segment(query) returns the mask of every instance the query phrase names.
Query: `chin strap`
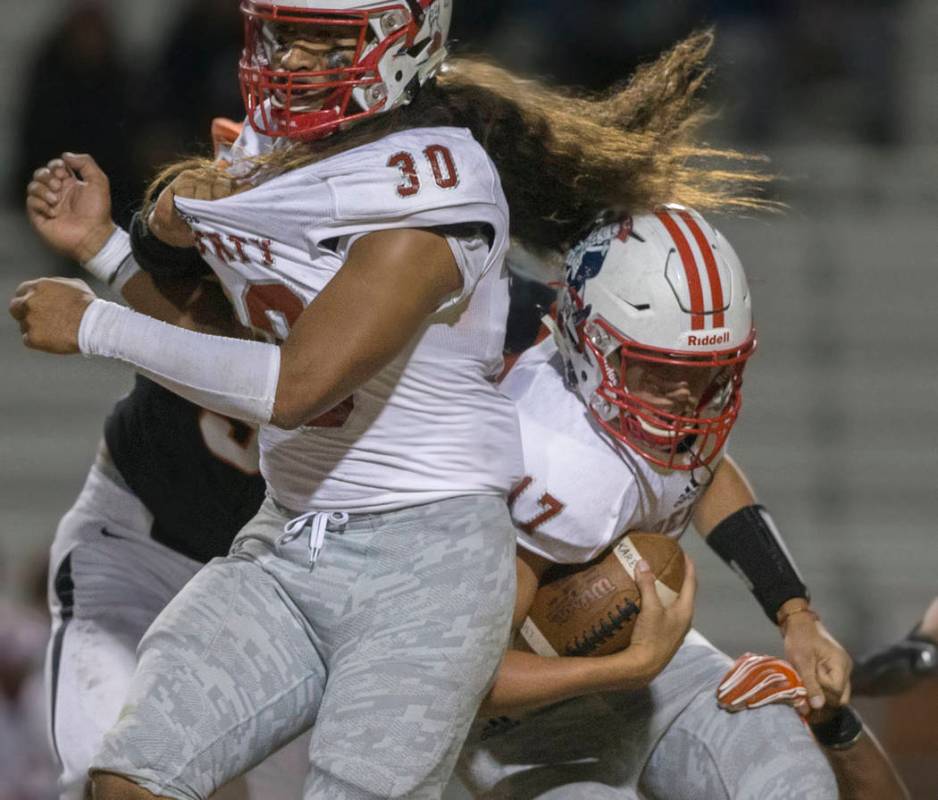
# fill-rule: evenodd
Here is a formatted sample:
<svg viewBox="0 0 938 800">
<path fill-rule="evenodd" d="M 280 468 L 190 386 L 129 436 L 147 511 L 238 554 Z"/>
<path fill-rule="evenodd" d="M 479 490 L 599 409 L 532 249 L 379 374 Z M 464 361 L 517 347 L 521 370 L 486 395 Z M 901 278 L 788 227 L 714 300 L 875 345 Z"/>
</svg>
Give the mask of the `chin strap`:
<svg viewBox="0 0 938 800">
<path fill-rule="evenodd" d="M 545 328 L 550 332 L 553 337 L 558 349 L 565 347 L 566 343 L 564 342 L 562 333 L 556 321 L 552 315 L 548 313 L 542 316 L 540 321 Z"/>
</svg>

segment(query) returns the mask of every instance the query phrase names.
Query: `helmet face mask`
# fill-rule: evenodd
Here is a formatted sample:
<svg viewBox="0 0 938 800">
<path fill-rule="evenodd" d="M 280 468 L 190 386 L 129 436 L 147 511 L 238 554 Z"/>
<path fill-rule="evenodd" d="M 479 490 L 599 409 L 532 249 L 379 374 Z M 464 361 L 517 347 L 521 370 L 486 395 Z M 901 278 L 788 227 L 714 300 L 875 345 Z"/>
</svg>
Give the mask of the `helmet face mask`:
<svg viewBox="0 0 938 800">
<path fill-rule="evenodd" d="M 691 335 L 701 308 L 689 308 L 680 283 L 673 280 L 672 248 L 655 214 L 598 229 L 572 251 L 567 263 L 567 287 L 560 296 L 556 335 L 568 385 L 582 397 L 596 423 L 614 439 L 656 465 L 673 470 L 689 470 L 708 465 L 721 451 L 740 411 L 743 370 L 756 345 L 744 273 L 729 245 L 698 216 L 682 209 L 677 212 L 698 233 L 709 230 L 703 239 L 717 252 L 719 265 L 710 272 L 715 285 L 718 270 L 725 299 L 719 307 L 722 327 Z M 687 347 L 686 343 L 699 341 L 703 345 Z M 675 213 L 671 208 L 659 213 Z"/>
<path fill-rule="evenodd" d="M 587 347 L 591 347 L 602 376 L 589 408 L 603 429 L 651 462 L 669 469 L 690 469 L 710 463 L 725 443 L 739 412 L 743 369 L 754 345 L 754 339 L 742 348 L 700 356 L 647 349 L 628 341 L 600 318 L 587 328 Z M 619 345 L 607 355 L 593 344 L 596 328 Z"/>
<path fill-rule="evenodd" d="M 350 83 L 347 75 L 353 64 L 358 62 L 365 45 L 365 30 L 317 20 L 315 32 L 307 32 L 300 28 L 282 23 L 266 22 L 261 25 L 260 38 L 267 64 L 272 67 L 291 57 L 292 52 L 298 52 L 300 61 L 324 65 L 323 69 L 296 70 L 282 76 L 277 72 L 266 79 L 271 108 L 285 116 L 341 108 L 347 98 L 342 90 Z M 355 70 L 362 75 L 365 70 Z"/>
<path fill-rule="evenodd" d="M 238 70 L 249 121 L 258 132 L 270 136 L 312 140 L 322 138 L 351 123 L 408 103 L 418 88 L 438 70 L 446 54 L 445 44 L 451 11 L 451 0 L 387 0 L 383 2 L 356 2 L 352 0 L 291 0 L 290 5 L 244 0 L 240 6 L 245 20 L 245 45 Z"/>
</svg>

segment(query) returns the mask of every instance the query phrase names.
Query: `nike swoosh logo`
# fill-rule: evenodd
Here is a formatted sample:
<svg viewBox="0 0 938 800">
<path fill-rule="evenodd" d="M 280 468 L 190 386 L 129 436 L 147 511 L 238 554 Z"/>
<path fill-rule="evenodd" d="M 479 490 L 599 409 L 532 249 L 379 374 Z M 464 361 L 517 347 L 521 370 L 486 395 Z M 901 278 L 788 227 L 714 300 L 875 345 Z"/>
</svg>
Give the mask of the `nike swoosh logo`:
<svg viewBox="0 0 938 800">
<path fill-rule="evenodd" d="M 126 539 L 126 537 L 114 534 L 110 532 L 103 526 L 100 530 L 101 534 L 106 537 L 118 539 Z"/>
</svg>

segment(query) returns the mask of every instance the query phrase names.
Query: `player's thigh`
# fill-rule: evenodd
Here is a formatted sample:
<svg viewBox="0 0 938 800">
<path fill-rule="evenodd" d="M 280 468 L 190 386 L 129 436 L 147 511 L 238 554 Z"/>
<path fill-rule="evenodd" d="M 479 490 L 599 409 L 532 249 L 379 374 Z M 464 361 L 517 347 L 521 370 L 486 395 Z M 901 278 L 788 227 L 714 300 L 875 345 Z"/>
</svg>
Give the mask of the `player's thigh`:
<svg viewBox="0 0 938 800">
<path fill-rule="evenodd" d="M 59 767 L 59 783 L 62 799 L 78 800 L 82 799 L 88 768 L 94 754 L 108 728 L 116 721 L 134 670 L 137 638 L 102 628 L 94 622 L 79 619 L 56 624 L 50 644 L 46 674 L 50 739 Z"/>
<path fill-rule="evenodd" d="M 300 800 L 303 795 L 303 788 L 309 768 L 310 733 L 307 731 L 271 755 L 238 780 L 245 786 L 245 796 L 251 800 Z M 226 800 L 217 795 L 211 800 Z"/>
<path fill-rule="evenodd" d="M 106 734 L 101 750 L 93 762 L 93 769 L 124 775 L 155 794 L 172 798 L 202 798 L 252 767 L 310 726 L 316 714 L 326 671 L 316 647 L 315 637 L 276 581 L 255 561 L 228 557 L 210 562 L 161 613 L 140 644 L 138 665 L 120 721 Z"/>
<path fill-rule="evenodd" d="M 834 800 L 838 797 L 836 780 L 825 758 L 794 710 L 786 706 L 774 705 L 733 715 L 720 710 L 711 692 L 699 696 L 679 717 L 657 745 L 642 775 L 642 790 L 652 800 L 723 800 Z"/>
<path fill-rule="evenodd" d="M 477 497 L 446 501 L 414 513 L 409 521 L 375 533 L 365 581 L 359 581 L 355 601 L 358 611 L 346 620 L 353 635 L 337 649 L 311 744 L 311 774 L 305 797 L 367 798 L 380 797 L 437 798 L 441 795 L 477 709 L 493 677 L 506 646 L 514 597 L 514 536 L 504 503 L 498 498 Z"/>
<path fill-rule="evenodd" d="M 731 662 L 694 630 L 668 665 L 650 685 L 635 691 L 587 695 L 556 704 L 516 718 L 478 719 L 460 758 L 460 775 L 476 796 L 487 798 L 540 797 L 549 790 L 557 797 L 578 797 L 598 785 L 607 796 L 637 797 L 640 774 L 660 738 L 700 692 L 714 688 Z"/>
<path fill-rule="evenodd" d="M 575 798 L 587 797 L 637 799 L 637 778 L 641 768 L 642 741 L 646 738 L 649 726 L 647 714 L 640 702 L 610 703 L 608 695 L 588 695 L 569 700 L 517 717 L 481 718 L 476 721 L 459 760 L 458 773 L 473 797 L 488 800 L 513 800 L 517 798 Z"/>
<path fill-rule="evenodd" d="M 46 686 L 50 739 L 60 766 L 60 787 L 63 798 L 80 798 L 91 759 L 104 734 L 117 718 L 136 664 L 136 648 L 140 638 L 178 588 L 194 573 L 196 564 L 154 543 L 104 537 L 100 532 L 100 519 L 68 514 L 61 524 L 73 528 L 73 544 L 52 566 L 50 581 L 50 608 L 53 624 L 46 665 Z M 155 585 L 150 574 L 155 569 L 162 571 L 161 585 Z"/>
</svg>

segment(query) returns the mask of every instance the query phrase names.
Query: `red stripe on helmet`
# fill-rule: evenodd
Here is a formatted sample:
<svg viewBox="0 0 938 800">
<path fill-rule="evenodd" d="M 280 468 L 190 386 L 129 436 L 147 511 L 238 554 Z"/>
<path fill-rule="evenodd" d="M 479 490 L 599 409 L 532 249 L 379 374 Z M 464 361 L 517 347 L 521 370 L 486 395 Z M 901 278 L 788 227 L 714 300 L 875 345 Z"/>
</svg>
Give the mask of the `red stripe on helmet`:
<svg viewBox="0 0 938 800">
<path fill-rule="evenodd" d="M 705 326 L 704 313 L 703 294 L 699 271 L 688 241 L 683 232 L 668 211 L 662 210 L 654 213 L 665 227 L 675 244 L 681 258 L 689 289 L 690 296 L 693 330 L 702 330 Z"/>
<path fill-rule="evenodd" d="M 724 305 L 724 299 L 721 280 L 712 248 L 699 225 L 688 211 L 680 211 L 679 215 L 691 232 L 703 257 L 710 285 L 712 305 L 714 311 L 713 328 L 721 328 L 725 326 Z"/>
</svg>

